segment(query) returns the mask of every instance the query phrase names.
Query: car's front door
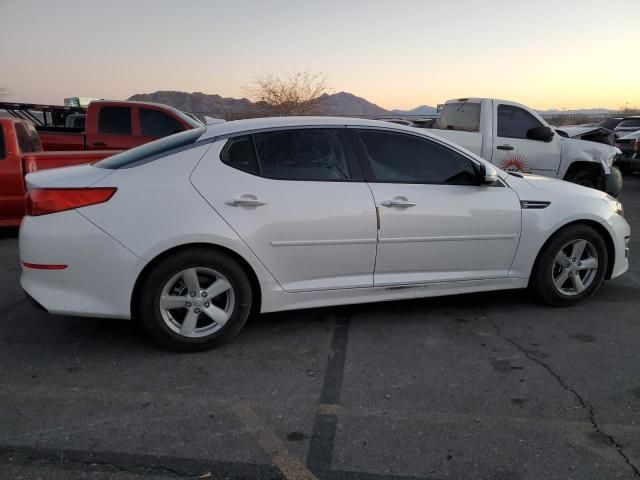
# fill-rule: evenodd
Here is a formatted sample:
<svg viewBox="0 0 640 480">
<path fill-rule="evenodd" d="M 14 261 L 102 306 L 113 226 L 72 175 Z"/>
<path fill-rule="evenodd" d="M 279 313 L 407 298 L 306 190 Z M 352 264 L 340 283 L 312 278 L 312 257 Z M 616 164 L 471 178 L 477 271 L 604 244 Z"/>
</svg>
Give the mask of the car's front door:
<svg viewBox="0 0 640 480">
<path fill-rule="evenodd" d="M 239 235 L 286 291 L 300 291 L 372 286 L 376 249 L 377 222 L 373 197 L 359 170 L 358 164 L 350 152 L 350 143 L 344 141 L 346 128 L 307 128 L 273 131 L 242 135 L 214 143 L 193 173 L 192 182 L 205 198 Z"/>
<path fill-rule="evenodd" d="M 518 196 L 500 181 L 493 186 L 477 186 L 477 164 L 458 151 L 423 136 L 384 130 L 359 129 L 354 136 L 355 145 L 361 156 L 380 216 L 379 239 L 374 277 L 374 285 L 385 285 L 448 281 L 475 280 L 506 277 L 516 252 L 521 228 L 521 209 Z"/>
<path fill-rule="evenodd" d="M 518 171 L 553 177 L 557 176 L 560 163 L 562 146 L 560 137 L 556 134 L 548 141 L 528 139 L 528 132 L 533 129 L 544 125 L 528 111 L 518 106 L 498 102 L 494 106 L 494 130 L 496 134 L 493 141 L 492 163 L 502 169 L 510 171 Z"/>
</svg>

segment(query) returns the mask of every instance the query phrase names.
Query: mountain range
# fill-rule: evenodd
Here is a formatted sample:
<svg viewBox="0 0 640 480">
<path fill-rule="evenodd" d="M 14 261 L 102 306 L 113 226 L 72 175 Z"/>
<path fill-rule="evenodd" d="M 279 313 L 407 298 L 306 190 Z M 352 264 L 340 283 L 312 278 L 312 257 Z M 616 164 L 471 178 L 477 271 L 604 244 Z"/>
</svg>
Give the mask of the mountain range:
<svg viewBox="0 0 640 480">
<path fill-rule="evenodd" d="M 128 100 L 146 101 L 166 104 L 187 112 L 223 118 L 242 116 L 250 116 L 264 111 L 264 106 L 245 98 L 238 99 L 199 92 L 190 93 L 178 91 L 157 91 L 152 93 L 144 93 L 132 95 Z M 317 115 L 347 115 L 377 117 L 400 116 L 430 116 L 437 115 L 437 108 L 425 104 L 409 110 L 387 110 L 363 98 L 347 92 L 340 92 L 332 94 L 323 94 L 319 99 Z M 599 108 L 587 108 L 571 110 L 551 109 L 537 111 L 542 115 L 548 116 L 562 114 L 600 115 L 614 113 L 615 110 Z"/>
<path fill-rule="evenodd" d="M 246 98 L 236 99 L 213 94 L 205 94 L 201 92 L 190 93 L 177 91 L 159 91 L 151 93 L 133 94 L 128 100 L 145 101 L 167 104 L 179 109 L 197 114 L 204 114 L 216 116 L 250 115 L 261 110 L 263 106 Z M 389 111 L 365 99 L 346 92 L 340 92 L 332 94 L 324 94 L 319 98 L 317 114 L 322 115 L 349 115 L 379 117 L 397 114 L 396 112 Z"/>
</svg>

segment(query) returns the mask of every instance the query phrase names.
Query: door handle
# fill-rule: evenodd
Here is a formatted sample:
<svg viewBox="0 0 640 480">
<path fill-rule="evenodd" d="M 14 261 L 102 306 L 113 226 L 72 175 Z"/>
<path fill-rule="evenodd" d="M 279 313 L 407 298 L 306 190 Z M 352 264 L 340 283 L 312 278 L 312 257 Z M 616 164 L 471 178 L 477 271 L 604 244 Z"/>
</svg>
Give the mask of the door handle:
<svg viewBox="0 0 640 480">
<path fill-rule="evenodd" d="M 405 199 L 396 198 L 394 199 L 381 202 L 381 205 L 391 208 L 395 207 L 399 207 L 403 208 L 412 207 L 416 205 L 416 203 L 412 202 L 409 201 Z"/>
<path fill-rule="evenodd" d="M 506 145 L 507 144 L 503 145 L 498 145 L 496 148 L 499 150 L 514 150 L 514 147 L 510 145 Z"/>
<path fill-rule="evenodd" d="M 93 146 L 98 146 L 102 147 L 106 146 L 106 143 L 104 142 L 95 142 L 94 141 Z"/>
<path fill-rule="evenodd" d="M 259 200 L 255 198 L 235 198 L 237 199 L 232 199 L 225 202 L 227 205 L 235 207 L 244 206 L 257 207 L 266 205 L 266 202 Z"/>
</svg>

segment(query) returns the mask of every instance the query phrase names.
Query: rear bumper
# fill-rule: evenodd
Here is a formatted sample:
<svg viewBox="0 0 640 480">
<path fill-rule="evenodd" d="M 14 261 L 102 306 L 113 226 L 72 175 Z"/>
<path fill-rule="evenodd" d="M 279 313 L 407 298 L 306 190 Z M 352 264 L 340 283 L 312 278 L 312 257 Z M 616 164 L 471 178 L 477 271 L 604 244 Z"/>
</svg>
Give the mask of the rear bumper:
<svg viewBox="0 0 640 480">
<path fill-rule="evenodd" d="M 135 280 L 146 262 L 139 258 L 76 211 L 67 211 L 50 215 L 35 217 L 25 217 L 21 225 L 19 241 L 20 257 L 23 267 L 20 281 L 23 291 L 43 308 L 51 313 L 58 314 L 115 318 L 130 318 L 130 302 Z M 30 268 L 24 264 L 45 265 L 65 265 L 64 269 L 50 269 Z"/>
</svg>

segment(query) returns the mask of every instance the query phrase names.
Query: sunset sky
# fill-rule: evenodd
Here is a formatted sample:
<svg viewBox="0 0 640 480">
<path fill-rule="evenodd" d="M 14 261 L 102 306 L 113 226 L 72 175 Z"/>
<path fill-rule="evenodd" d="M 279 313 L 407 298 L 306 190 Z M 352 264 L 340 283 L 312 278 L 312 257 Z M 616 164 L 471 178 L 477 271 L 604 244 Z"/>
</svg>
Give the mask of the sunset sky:
<svg viewBox="0 0 640 480">
<path fill-rule="evenodd" d="M 538 109 L 557 108 L 640 106 L 640 0 L 482 0 L 395 0 L 262 0 L 190 1 L 0 0 L 0 85 L 11 92 L 9 100 L 60 104 L 65 96 L 81 96 L 116 99 L 159 90 L 197 91 L 234 97 L 246 96 L 246 85 L 261 71 L 286 72 L 301 70 L 327 73 L 332 91 L 348 91 L 387 108 L 410 108 L 423 104 L 434 105 L 452 97 L 471 96 L 499 97 L 519 101 Z"/>
</svg>

